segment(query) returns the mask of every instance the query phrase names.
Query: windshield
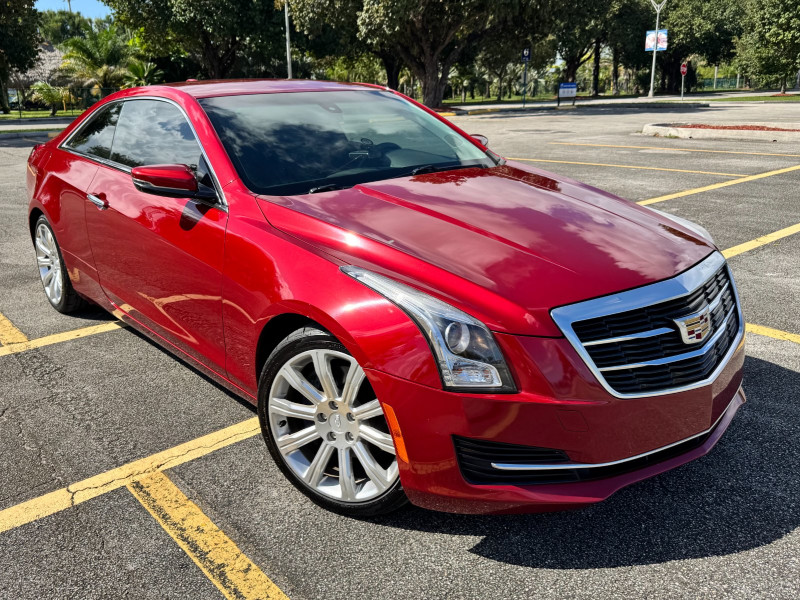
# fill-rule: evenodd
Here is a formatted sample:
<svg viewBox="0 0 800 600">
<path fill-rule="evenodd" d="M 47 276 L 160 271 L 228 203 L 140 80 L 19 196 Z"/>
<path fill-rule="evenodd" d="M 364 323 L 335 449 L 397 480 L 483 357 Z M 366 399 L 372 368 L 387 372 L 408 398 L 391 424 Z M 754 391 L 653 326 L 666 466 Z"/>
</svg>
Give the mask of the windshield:
<svg viewBox="0 0 800 600">
<path fill-rule="evenodd" d="M 290 195 L 332 190 L 372 181 L 455 168 L 495 166 L 495 162 L 484 152 L 442 122 L 397 95 L 379 90 L 260 94 L 206 98 L 198 100 L 209 117 L 237 171 L 247 187 L 256 193 L 270 195 Z"/>
</svg>

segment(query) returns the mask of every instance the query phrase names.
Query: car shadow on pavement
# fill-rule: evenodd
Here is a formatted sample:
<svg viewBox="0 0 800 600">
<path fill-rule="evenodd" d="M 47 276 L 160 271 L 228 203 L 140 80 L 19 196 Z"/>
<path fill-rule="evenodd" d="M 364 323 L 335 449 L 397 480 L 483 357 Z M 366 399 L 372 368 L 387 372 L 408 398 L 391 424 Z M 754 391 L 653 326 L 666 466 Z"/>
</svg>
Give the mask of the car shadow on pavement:
<svg viewBox="0 0 800 600">
<path fill-rule="evenodd" d="M 582 510 L 558 513 L 503 516 L 475 516 L 451 515 L 411 508 L 378 520 L 375 524 L 430 532 L 484 537 L 470 552 L 495 561 L 534 568 L 565 569 L 610 568 L 731 554 L 763 546 L 779 539 L 800 526 L 800 409 L 797 399 L 800 388 L 800 373 L 750 356 L 745 363 L 745 389 L 749 397 L 724 436 L 708 456 L 622 490 L 603 503 Z"/>
</svg>

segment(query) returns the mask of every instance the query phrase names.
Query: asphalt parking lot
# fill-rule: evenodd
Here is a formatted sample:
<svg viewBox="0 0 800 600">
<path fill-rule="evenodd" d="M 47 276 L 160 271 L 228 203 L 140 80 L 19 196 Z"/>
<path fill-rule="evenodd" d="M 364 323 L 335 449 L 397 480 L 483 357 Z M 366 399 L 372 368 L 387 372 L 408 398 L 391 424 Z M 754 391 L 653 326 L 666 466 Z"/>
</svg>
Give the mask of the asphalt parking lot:
<svg viewBox="0 0 800 600">
<path fill-rule="evenodd" d="M 496 151 L 703 224 L 731 262 L 748 325 L 744 388 L 749 398 L 716 448 L 704 458 L 621 491 L 602 504 L 576 512 L 496 517 L 448 515 L 410 508 L 386 518 L 364 521 L 343 518 L 316 507 L 290 485 L 271 462 L 258 432 L 252 408 L 103 312 L 89 311 L 72 318 L 55 313 L 42 293 L 26 223 L 25 162 L 33 142 L 22 138 L 0 142 L 0 598 L 426 598 L 798 598 L 800 590 L 800 144 L 652 138 L 636 134 L 645 123 L 688 120 L 800 121 L 796 107 L 731 105 L 692 110 L 593 109 L 457 117 L 452 120 L 471 133 L 485 134 Z"/>
</svg>

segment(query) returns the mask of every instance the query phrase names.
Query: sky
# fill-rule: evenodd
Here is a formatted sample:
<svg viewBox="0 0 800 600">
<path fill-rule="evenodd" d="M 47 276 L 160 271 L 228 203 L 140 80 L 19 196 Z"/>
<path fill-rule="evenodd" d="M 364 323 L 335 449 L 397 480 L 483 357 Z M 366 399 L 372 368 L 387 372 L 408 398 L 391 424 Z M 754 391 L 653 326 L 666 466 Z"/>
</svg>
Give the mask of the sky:
<svg viewBox="0 0 800 600">
<path fill-rule="evenodd" d="M 84 16 L 90 18 L 102 17 L 110 13 L 110 8 L 98 0 L 71 0 L 71 4 L 73 12 L 79 12 Z M 67 10 L 68 5 L 66 0 L 37 0 L 35 6 L 39 11 L 48 10 Z"/>
</svg>

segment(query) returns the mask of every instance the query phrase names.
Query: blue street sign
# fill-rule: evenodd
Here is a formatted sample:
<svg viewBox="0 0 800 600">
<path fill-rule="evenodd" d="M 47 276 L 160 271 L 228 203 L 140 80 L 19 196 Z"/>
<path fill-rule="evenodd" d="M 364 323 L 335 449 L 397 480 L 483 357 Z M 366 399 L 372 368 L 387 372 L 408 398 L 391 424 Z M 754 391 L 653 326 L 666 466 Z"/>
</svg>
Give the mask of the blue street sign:
<svg viewBox="0 0 800 600">
<path fill-rule="evenodd" d="M 524 48 L 522 52 L 522 61 L 526 63 L 530 61 L 530 48 Z"/>
</svg>

